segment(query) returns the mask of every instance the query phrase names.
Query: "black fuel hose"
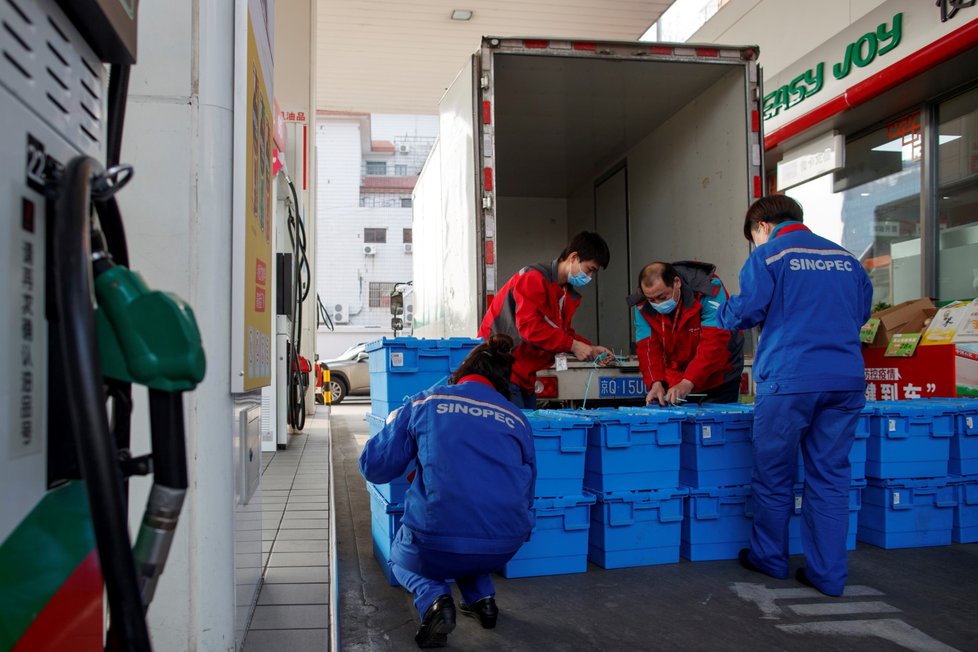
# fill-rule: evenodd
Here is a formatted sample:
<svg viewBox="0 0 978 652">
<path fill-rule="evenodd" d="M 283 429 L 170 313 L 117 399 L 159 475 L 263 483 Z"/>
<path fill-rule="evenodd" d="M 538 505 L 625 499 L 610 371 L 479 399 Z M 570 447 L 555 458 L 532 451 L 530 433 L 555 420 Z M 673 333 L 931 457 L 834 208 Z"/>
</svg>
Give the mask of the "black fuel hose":
<svg viewBox="0 0 978 652">
<path fill-rule="evenodd" d="M 308 259 L 306 255 L 306 234 L 300 210 L 296 188 L 292 180 L 286 177 L 293 201 L 292 206 L 288 208 L 288 223 L 290 240 L 293 250 L 293 268 L 294 300 L 290 334 L 291 349 L 287 364 L 288 368 L 287 395 L 289 422 L 295 430 L 303 430 L 305 422 L 306 386 L 299 362 L 301 351 L 302 331 L 303 301 L 307 298 L 310 288 Z M 303 271 L 306 279 L 303 283 Z"/>
<path fill-rule="evenodd" d="M 53 288 L 57 338 L 64 356 L 63 365 L 70 390 L 65 396 L 82 476 L 86 485 L 98 554 L 108 596 L 111 618 L 108 640 L 108 649 L 150 650 L 151 646 L 139 590 L 128 530 L 128 512 L 114 444 L 108 426 L 91 295 L 91 264 L 89 248 L 89 215 L 91 178 L 98 169 L 97 161 L 85 156 L 70 160 L 61 176 L 51 223 Z"/>
</svg>

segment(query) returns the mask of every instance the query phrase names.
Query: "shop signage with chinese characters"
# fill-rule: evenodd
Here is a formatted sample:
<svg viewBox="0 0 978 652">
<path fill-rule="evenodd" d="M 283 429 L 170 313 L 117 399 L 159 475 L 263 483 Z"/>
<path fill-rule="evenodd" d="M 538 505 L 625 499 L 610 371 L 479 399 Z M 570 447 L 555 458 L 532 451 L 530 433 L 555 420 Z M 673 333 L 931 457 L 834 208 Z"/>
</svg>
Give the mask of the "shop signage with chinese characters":
<svg viewBox="0 0 978 652">
<path fill-rule="evenodd" d="M 903 400 L 939 397 L 978 396 L 978 345 L 942 345 L 918 347 L 912 356 L 905 358 L 885 357 L 885 348 L 863 348 L 863 355 L 865 363 L 866 391 L 866 400 Z"/>
</svg>

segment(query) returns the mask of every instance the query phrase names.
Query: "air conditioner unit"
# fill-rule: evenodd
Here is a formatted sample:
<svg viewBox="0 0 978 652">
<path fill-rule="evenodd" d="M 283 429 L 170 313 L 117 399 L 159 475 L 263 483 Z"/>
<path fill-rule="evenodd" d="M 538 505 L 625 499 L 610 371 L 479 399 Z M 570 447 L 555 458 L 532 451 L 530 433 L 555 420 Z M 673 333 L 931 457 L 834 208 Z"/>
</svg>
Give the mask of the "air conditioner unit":
<svg viewBox="0 0 978 652">
<path fill-rule="evenodd" d="M 400 144 L 397 150 L 401 153 L 409 153 L 410 151 L 410 145 L 408 144 Z"/>
<path fill-rule="evenodd" d="M 363 254 L 366 256 L 372 256 L 376 254 L 377 249 L 376 245 L 366 244 L 363 247 Z"/>
<path fill-rule="evenodd" d="M 411 254 L 413 250 L 413 246 L 412 243 L 403 243 L 403 249 L 404 253 Z"/>
<path fill-rule="evenodd" d="M 346 304 L 334 304 L 331 317 L 334 324 L 344 324 L 349 323 L 349 306 Z"/>
</svg>

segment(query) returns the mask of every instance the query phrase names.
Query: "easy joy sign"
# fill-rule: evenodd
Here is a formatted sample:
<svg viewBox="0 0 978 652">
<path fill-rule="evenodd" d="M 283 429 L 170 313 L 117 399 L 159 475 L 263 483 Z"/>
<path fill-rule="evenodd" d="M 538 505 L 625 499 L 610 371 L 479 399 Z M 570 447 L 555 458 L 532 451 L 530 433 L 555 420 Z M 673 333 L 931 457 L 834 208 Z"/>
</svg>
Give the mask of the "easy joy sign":
<svg viewBox="0 0 978 652">
<path fill-rule="evenodd" d="M 891 66 L 900 65 L 901 60 L 923 49 L 970 22 L 978 19 L 978 7 L 958 2 L 953 3 L 954 12 L 942 11 L 938 2 L 916 0 L 889 0 L 793 64 L 764 80 L 769 91 L 764 98 L 763 106 L 765 131 L 768 135 L 821 105 L 845 94 L 848 89 Z"/>
</svg>

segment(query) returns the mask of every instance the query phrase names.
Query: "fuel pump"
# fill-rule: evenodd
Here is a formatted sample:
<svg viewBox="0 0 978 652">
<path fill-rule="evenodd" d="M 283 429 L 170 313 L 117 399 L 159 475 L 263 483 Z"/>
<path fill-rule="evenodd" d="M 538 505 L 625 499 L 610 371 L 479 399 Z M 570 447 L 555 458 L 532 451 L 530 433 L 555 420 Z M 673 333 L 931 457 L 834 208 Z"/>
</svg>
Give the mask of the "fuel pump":
<svg viewBox="0 0 978 652">
<path fill-rule="evenodd" d="M 137 0 L 121 3 L 108 0 L 22 0 L 0 4 L 1 43 L 8 65 L 0 78 L 0 110 L 5 122 L 0 141 L 6 152 L 26 151 L 25 166 L 6 165 L 0 170 L 2 213 L 0 308 L 0 413 L 6 456 L 0 456 L 0 485 L 6 498 L 0 502 L 0 649 L 102 649 L 150 650 L 151 644 L 145 617 L 170 547 L 187 486 L 182 397 L 204 377 L 205 358 L 192 310 L 180 299 L 151 289 L 131 270 L 122 218 L 115 198 L 134 173 L 130 166 L 118 165 L 130 65 L 135 59 Z M 134 457 L 128 449 L 133 382 L 148 386 L 152 453 Z M 153 473 L 153 485 L 134 548 L 129 539 L 126 477 Z M 103 119 L 104 63 L 111 63 L 107 119 Z M 102 588 L 108 599 L 108 630 L 103 632 Z"/>
</svg>

